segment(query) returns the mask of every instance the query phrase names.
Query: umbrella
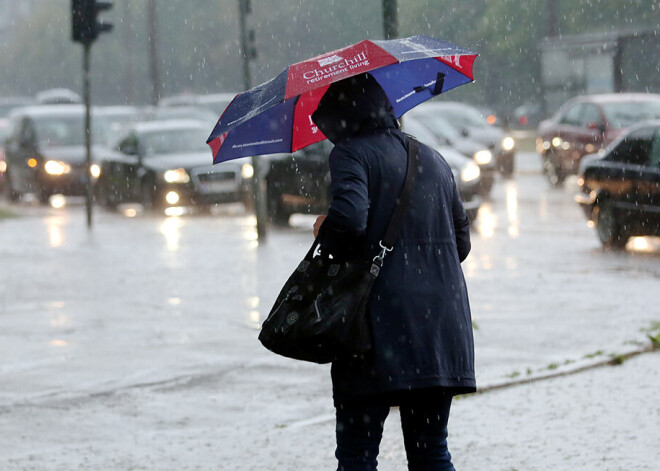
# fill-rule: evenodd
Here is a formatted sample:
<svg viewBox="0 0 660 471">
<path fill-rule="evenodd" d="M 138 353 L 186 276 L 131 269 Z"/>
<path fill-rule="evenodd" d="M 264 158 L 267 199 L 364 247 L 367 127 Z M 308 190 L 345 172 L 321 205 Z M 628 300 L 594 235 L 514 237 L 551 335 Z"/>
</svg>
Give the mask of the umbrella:
<svg viewBox="0 0 660 471">
<path fill-rule="evenodd" d="M 311 115 L 316 109 L 319 101 L 331 83 L 367 72 L 380 84 L 390 100 L 397 118 L 413 107 L 443 92 L 473 81 L 472 67 L 477 54 L 447 42 L 425 36 L 415 36 L 392 40 L 364 40 L 353 45 L 326 53 L 293 65 L 271 80 L 236 96 L 221 116 L 207 141 L 213 152 L 215 163 L 246 156 L 292 152 L 326 138 L 312 121 Z"/>
</svg>

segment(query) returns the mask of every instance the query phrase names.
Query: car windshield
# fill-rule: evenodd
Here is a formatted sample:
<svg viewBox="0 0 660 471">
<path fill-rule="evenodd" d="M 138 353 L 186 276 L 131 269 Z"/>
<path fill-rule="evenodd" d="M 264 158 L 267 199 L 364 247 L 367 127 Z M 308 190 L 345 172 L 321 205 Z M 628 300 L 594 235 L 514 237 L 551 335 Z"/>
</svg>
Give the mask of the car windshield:
<svg viewBox="0 0 660 471">
<path fill-rule="evenodd" d="M 456 142 L 461 140 L 462 138 L 458 131 L 444 118 L 437 116 L 429 115 L 424 118 L 424 122 L 434 134 L 450 142 Z"/>
<path fill-rule="evenodd" d="M 146 155 L 150 155 L 171 154 L 187 152 L 201 152 L 209 149 L 206 144 L 206 140 L 208 136 L 208 130 L 204 128 L 184 128 L 182 129 L 173 129 L 149 132 L 144 135 L 143 139 L 143 143 Z"/>
<path fill-rule="evenodd" d="M 654 119 L 660 119 L 660 101 L 651 101 L 643 102 L 637 101 L 635 102 L 627 102 L 607 103 L 602 105 L 603 110 L 611 126 L 617 128 L 622 128 L 630 126 L 637 122 Z"/>
<path fill-rule="evenodd" d="M 60 116 L 49 116 L 35 117 L 34 121 L 38 143 L 42 147 L 71 146 L 81 146 L 85 144 L 84 120 L 84 116 L 82 115 Z M 106 143 L 108 128 L 106 121 L 97 118 L 92 121 L 92 141 L 98 143 Z"/>
</svg>

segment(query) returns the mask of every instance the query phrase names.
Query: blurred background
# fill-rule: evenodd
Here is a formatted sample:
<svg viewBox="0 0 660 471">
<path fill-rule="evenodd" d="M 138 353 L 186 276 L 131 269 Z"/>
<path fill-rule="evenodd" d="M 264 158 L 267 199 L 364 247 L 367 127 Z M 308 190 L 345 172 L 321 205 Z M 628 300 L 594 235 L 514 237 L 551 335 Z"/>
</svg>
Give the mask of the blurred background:
<svg viewBox="0 0 660 471">
<path fill-rule="evenodd" d="M 476 51 L 481 55 L 475 66 L 476 85 L 461 88 L 452 93 L 453 98 L 489 107 L 503 115 L 526 103 L 543 103 L 544 84 L 542 62 L 547 47 L 546 38 L 607 32 L 607 37 L 595 38 L 597 43 L 574 45 L 566 71 L 582 68 L 566 87 L 576 94 L 583 88 L 607 92 L 607 77 L 602 77 L 600 86 L 586 80 L 591 68 L 603 65 L 584 58 L 586 49 L 606 49 L 606 56 L 616 56 L 616 32 L 627 36 L 634 32 L 652 31 L 643 48 L 633 46 L 630 59 L 643 72 L 626 76 L 625 91 L 657 91 L 660 77 L 657 73 L 659 8 L 656 1 L 634 0 L 594 0 L 582 1 L 542 0 L 489 2 L 484 0 L 456 2 L 420 0 L 400 0 L 398 4 L 398 34 L 402 37 L 418 34 L 434 36 Z M 103 18 L 114 24 L 115 30 L 96 43 L 92 64 L 93 100 L 94 104 L 149 104 L 152 100 L 153 79 L 161 97 L 190 91 L 199 94 L 242 90 L 243 83 L 239 37 L 238 2 L 233 0 L 115 0 L 113 9 L 103 14 Z M 254 30 L 254 44 L 257 54 L 251 65 L 254 85 L 268 80 L 289 64 L 366 38 L 380 39 L 384 38 L 381 0 L 349 1 L 280 0 L 276 4 L 263 0 L 253 0 L 248 26 Z M 70 0 L 0 0 L 0 95 L 33 95 L 44 88 L 65 87 L 81 93 L 81 52 L 71 41 Z M 156 61 L 159 72 L 155 78 L 150 75 L 150 61 Z M 156 3 L 155 14 L 149 14 L 149 3 Z M 553 112 L 558 104 L 556 99 L 546 112 Z M 150 42 L 158 42 L 154 50 Z"/>
</svg>

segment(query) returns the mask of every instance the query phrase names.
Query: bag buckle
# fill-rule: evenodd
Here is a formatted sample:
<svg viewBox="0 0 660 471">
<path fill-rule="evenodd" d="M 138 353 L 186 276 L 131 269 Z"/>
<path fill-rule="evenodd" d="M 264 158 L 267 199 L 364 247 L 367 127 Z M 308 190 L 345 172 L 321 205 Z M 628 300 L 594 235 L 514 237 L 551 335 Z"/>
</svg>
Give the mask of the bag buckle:
<svg viewBox="0 0 660 471">
<path fill-rule="evenodd" d="M 380 240 L 379 245 L 381 249 L 380 253 L 374 257 L 373 262 L 377 263 L 381 267 L 382 267 L 384 258 L 387 253 L 392 251 L 393 247 L 388 247 L 384 245 L 382 241 L 381 242 Z"/>
</svg>

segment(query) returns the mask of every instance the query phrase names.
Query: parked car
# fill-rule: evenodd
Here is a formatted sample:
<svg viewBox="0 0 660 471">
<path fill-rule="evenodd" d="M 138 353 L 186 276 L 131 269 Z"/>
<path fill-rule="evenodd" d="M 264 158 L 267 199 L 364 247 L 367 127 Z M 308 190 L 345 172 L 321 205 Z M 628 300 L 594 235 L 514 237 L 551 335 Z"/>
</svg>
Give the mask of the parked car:
<svg viewBox="0 0 660 471">
<path fill-rule="evenodd" d="M 537 150 L 541 156 L 544 173 L 553 187 L 562 185 L 566 177 L 577 173 L 581 160 L 585 155 L 594 153 L 604 148 L 631 126 L 640 121 L 660 118 L 660 94 L 628 93 L 579 96 L 568 101 L 549 119 L 541 122 L 538 127 Z"/>
<path fill-rule="evenodd" d="M 267 191 L 267 204 L 269 219 L 274 223 L 280 225 L 288 223 L 291 214 L 299 213 L 322 214 L 328 212 L 330 176 L 328 157 L 333 144 L 326 140 L 309 146 L 292 154 L 281 154 L 268 157 L 270 167 L 266 177 Z M 471 220 L 475 219 L 482 200 L 479 195 L 480 171 L 478 166 L 469 158 L 450 147 L 441 145 L 427 129 L 411 120 L 405 120 L 406 129 L 421 141 L 431 146 L 440 152 L 452 169 L 463 204 Z"/>
<path fill-rule="evenodd" d="M 43 204 L 47 203 L 51 194 L 75 195 L 84 195 L 86 191 L 87 172 L 84 122 L 85 108 L 81 105 L 63 105 L 55 106 L 48 105 L 18 108 L 10 113 L 11 132 L 6 142 L 5 155 L 7 166 L 5 178 L 5 191 L 11 200 L 16 200 L 26 193 L 34 193 Z M 94 142 L 105 142 L 107 130 L 102 121 L 93 121 L 92 138 Z M 94 147 L 91 153 L 96 154 L 98 148 Z"/>
<path fill-rule="evenodd" d="M 589 220 L 595 223 L 598 237 L 603 245 L 615 248 L 623 248 L 630 237 L 647 235 L 660 236 L 660 120 L 641 123 L 633 127 L 600 154 L 589 155 L 582 159 L 578 175 L 578 183 L 582 192 L 576 196 L 576 201 L 580 204 Z"/>
<path fill-rule="evenodd" d="M 114 209 L 118 204 L 126 202 L 140 202 L 146 210 L 188 205 L 206 205 L 230 202 L 247 201 L 253 170 L 248 158 L 239 159 L 212 165 L 212 153 L 205 143 L 209 132 L 208 126 L 196 120 L 170 120 L 137 123 L 127 128 L 118 135 L 108 149 L 100 158 L 100 175 L 96 185 L 97 201 L 108 209 Z"/>
<path fill-rule="evenodd" d="M 498 126 L 488 124 L 483 112 L 470 105 L 458 102 L 445 102 L 435 101 L 426 104 L 419 109 L 429 115 L 440 115 L 448 121 L 464 136 L 480 143 L 492 152 L 497 168 L 503 176 L 510 177 L 514 171 L 515 147 L 515 140 Z"/>
<path fill-rule="evenodd" d="M 411 119 L 417 121 L 428 129 L 434 136 L 439 144 L 451 147 L 468 157 L 473 159 L 479 166 L 481 172 L 480 187 L 480 194 L 485 197 L 489 195 L 494 181 L 496 170 L 495 161 L 491 151 L 482 144 L 463 135 L 446 119 L 440 113 L 429 113 L 424 110 L 424 104 L 408 112 L 403 119 L 405 127 Z"/>
</svg>

